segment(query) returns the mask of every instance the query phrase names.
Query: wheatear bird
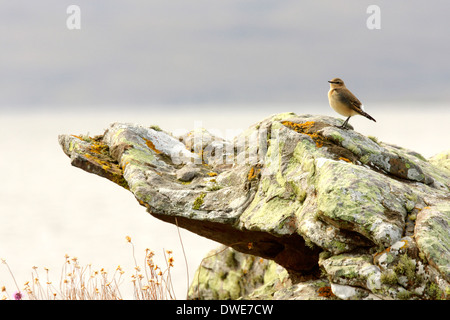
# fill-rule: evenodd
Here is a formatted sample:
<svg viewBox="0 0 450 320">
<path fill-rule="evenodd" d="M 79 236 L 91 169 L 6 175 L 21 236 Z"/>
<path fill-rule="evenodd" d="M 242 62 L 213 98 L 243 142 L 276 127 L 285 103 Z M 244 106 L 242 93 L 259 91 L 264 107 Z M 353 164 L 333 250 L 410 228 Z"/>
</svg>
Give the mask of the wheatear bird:
<svg viewBox="0 0 450 320">
<path fill-rule="evenodd" d="M 342 79 L 338 78 L 335 78 L 329 81 L 330 85 L 330 89 L 328 93 L 328 97 L 330 106 L 338 113 L 344 116 L 348 117 L 345 121 L 340 128 L 345 128 L 350 118 L 355 115 L 361 115 L 375 122 L 377 121 L 364 111 L 364 107 L 362 103 L 347 89 Z"/>
</svg>

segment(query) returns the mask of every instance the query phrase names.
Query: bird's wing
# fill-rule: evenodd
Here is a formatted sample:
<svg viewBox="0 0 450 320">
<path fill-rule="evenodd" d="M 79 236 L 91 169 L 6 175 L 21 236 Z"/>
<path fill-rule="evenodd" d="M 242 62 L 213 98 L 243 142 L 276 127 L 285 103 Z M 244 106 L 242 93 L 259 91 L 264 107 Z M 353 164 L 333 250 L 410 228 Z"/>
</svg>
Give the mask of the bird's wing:
<svg viewBox="0 0 450 320">
<path fill-rule="evenodd" d="M 342 102 L 346 104 L 355 111 L 359 113 L 361 115 L 367 118 L 376 122 L 376 120 L 363 110 L 363 106 L 361 102 L 347 89 L 341 89 L 337 91 L 338 95 L 338 99 Z"/>
<path fill-rule="evenodd" d="M 347 89 L 341 88 L 343 89 L 337 90 L 338 95 L 338 99 L 350 107 L 354 110 L 359 113 L 363 113 L 362 107 L 362 103 Z"/>
</svg>

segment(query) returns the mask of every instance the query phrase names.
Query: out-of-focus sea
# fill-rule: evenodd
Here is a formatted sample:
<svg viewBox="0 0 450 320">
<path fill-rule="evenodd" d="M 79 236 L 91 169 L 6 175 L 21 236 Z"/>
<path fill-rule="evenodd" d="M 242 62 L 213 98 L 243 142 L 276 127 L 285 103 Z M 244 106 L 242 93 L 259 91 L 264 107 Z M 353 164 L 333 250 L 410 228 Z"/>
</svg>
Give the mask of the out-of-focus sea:
<svg viewBox="0 0 450 320">
<path fill-rule="evenodd" d="M 223 108 L 209 113 L 207 107 L 201 111 L 187 107 L 173 112 L 149 109 L 145 112 L 132 109 L 112 112 L 81 109 L 72 112 L 0 112 L 0 258 L 6 259 L 21 290 L 25 281 L 31 281 L 32 266 L 37 266 L 41 276 L 45 275 L 44 268 L 48 268 L 51 281 L 58 287 L 66 254 L 77 258 L 82 266 L 92 263 L 92 269 L 99 270 L 103 267 L 111 276 L 119 265 L 124 269 L 123 282 L 120 288 L 124 299 L 133 299 L 131 277 L 134 272 L 134 263 L 131 246 L 124 237 L 129 236 L 135 245 L 135 255 L 139 265 L 143 266 L 145 249 L 149 248 L 156 253 L 155 261 L 164 267 L 163 250 L 172 250 L 175 261 L 171 276 L 177 299 L 185 299 L 188 285 L 187 271 L 176 226 L 162 222 L 148 214 L 131 193 L 109 181 L 71 166 L 69 158 L 62 152 L 57 140 L 59 133 L 101 135 L 111 122 L 132 122 L 144 125 L 158 125 L 164 130 L 179 134 L 200 126 L 227 137 L 244 130 L 253 124 L 272 114 L 291 111 L 301 114 L 322 114 L 342 118 L 330 109 L 316 110 L 288 107 L 265 108 L 249 110 L 243 106 L 240 110 Z M 425 113 L 417 109 L 410 110 L 391 108 L 368 112 L 377 119 L 376 123 L 361 117 L 353 117 L 350 122 L 356 130 L 366 135 L 376 136 L 380 141 L 394 144 L 417 151 L 427 158 L 450 148 L 450 107 L 428 108 Z M 192 281 L 196 269 L 205 255 L 220 244 L 181 229 L 181 234 L 188 261 L 189 281 Z M 5 265 L 0 263 L 0 284 L 11 294 L 17 289 Z"/>
</svg>

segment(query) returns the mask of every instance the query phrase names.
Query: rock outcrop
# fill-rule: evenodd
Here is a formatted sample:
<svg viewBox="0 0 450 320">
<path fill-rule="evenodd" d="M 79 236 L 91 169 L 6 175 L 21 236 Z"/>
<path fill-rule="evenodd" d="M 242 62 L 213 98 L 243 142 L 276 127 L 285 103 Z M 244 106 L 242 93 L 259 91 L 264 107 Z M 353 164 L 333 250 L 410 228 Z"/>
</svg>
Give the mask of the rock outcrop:
<svg viewBox="0 0 450 320">
<path fill-rule="evenodd" d="M 211 267 L 200 266 L 191 288 L 190 298 L 217 298 L 334 299 L 423 299 L 448 298 L 450 294 L 450 173 L 447 154 L 427 160 L 417 153 L 364 136 L 353 130 L 336 128 L 342 121 L 331 117 L 286 113 L 272 116 L 250 127 L 232 141 L 226 141 L 212 135 L 205 130 L 196 130 L 177 138 L 157 127 L 146 127 L 134 124 L 114 123 L 101 135 L 92 138 L 72 135 L 59 135 L 59 142 L 74 166 L 109 179 L 132 192 L 140 204 L 152 215 L 228 246 L 222 268 L 219 261 L 209 262 Z M 234 273 L 227 290 L 215 287 L 212 283 L 226 283 L 218 280 Z M 233 270 L 224 270 L 232 254 Z M 241 283 L 244 278 L 253 285 L 246 286 Z"/>
</svg>

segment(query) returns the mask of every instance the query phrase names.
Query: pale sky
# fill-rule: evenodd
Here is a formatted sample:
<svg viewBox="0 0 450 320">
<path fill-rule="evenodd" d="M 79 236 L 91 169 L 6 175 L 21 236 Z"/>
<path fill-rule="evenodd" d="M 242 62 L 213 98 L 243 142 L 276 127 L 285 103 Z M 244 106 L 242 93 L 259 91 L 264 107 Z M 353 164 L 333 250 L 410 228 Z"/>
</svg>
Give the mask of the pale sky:
<svg viewBox="0 0 450 320">
<path fill-rule="evenodd" d="M 146 1 L 88 0 L 72 1 L 46 0 L 36 1 L 0 1 L 0 88 L 0 112 L 25 106 L 64 108 L 84 105 L 115 106 L 238 104 L 290 104 L 327 103 L 328 79 L 341 76 L 352 91 L 357 92 L 360 100 L 387 104 L 419 102 L 446 104 L 450 101 L 450 25 L 448 1 L 346 1 L 297 1 L 235 0 L 219 1 L 197 0 Z M 69 16 L 65 11 L 71 3 L 80 6 L 80 30 L 69 30 L 65 24 Z M 367 29 L 366 22 L 370 15 L 366 11 L 371 3 L 380 6 L 380 30 Z"/>
</svg>

